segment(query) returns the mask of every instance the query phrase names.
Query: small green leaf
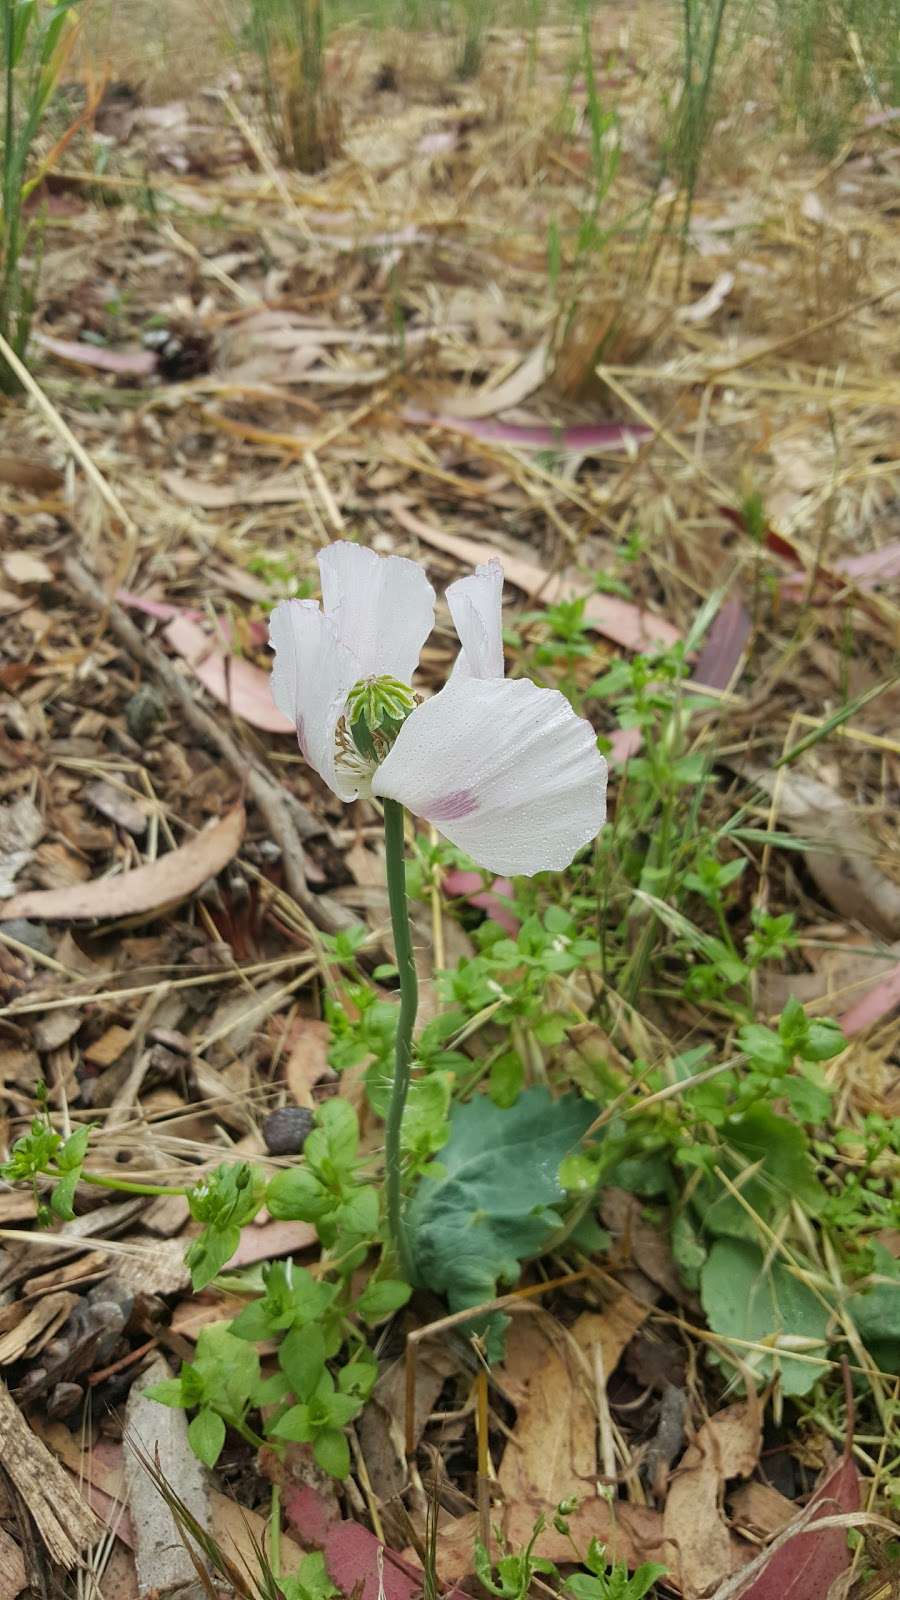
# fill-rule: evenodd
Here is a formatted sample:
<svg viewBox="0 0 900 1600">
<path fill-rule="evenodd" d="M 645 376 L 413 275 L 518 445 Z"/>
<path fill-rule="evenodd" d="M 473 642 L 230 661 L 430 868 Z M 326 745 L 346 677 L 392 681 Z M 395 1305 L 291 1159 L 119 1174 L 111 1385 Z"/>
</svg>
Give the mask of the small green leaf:
<svg viewBox="0 0 900 1600">
<path fill-rule="evenodd" d="M 199 1411 L 190 1423 L 188 1429 L 188 1439 L 194 1453 L 200 1461 L 210 1468 L 214 1466 L 224 1445 L 226 1432 L 224 1420 L 215 1412 L 206 1408 Z"/>
<path fill-rule="evenodd" d="M 350 1454 L 348 1442 L 344 1434 L 335 1428 L 327 1428 L 318 1433 L 313 1443 L 313 1454 L 317 1464 L 334 1478 L 343 1479 L 348 1476 L 350 1468 Z"/>
<path fill-rule="evenodd" d="M 351 1234 L 359 1235 L 365 1238 L 374 1238 L 378 1232 L 380 1216 L 380 1205 L 378 1191 L 372 1186 L 359 1186 L 337 1210 L 335 1220 L 339 1227 Z"/>
<path fill-rule="evenodd" d="M 770 1071 L 780 1072 L 786 1070 L 790 1063 L 791 1058 L 781 1035 L 762 1025 L 756 1024 L 749 1024 L 740 1029 L 738 1036 L 739 1047 L 746 1053 L 752 1063 Z"/>
<path fill-rule="evenodd" d="M 847 1041 L 838 1022 L 823 1018 L 810 1021 L 807 1036 L 798 1052 L 805 1061 L 816 1062 L 831 1059 L 847 1047 Z"/>
<path fill-rule="evenodd" d="M 236 1225 L 229 1225 L 221 1229 L 211 1226 L 192 1242 L 185 1254 L 185 1262 L 191 1272 L 193 1288 L 198 1291 L 206 1286 L 228 1262 L 234 1254 L 240 1242 L 240 1228 Z"/>
<path fill-rule="evenodd" d="M 68 1173 L 80 1169 L 84 1162 L 91 1133 L 91 1125 L 85 1125 L 75 1130 L 58 1150 L 55 1159 L 60 1171 Z"/>
<path fill-rule="evenodd" d="M 80 1167 L 67 1173 L 55 1184 L 50 1197 L 50 1208 L 59 1217 L 65 1220 L 71 1220 L 74 1216 L 73 1201 L 80 1175 Z"/>
<path fill-rule="evenodd" d="M 298 1404 L 288 1410 L 269 1431 L 272 1436 L 299 1443 L 309 1443 L 313 1436 L 313 1430 L 310 1417 L 310 1407 L 306 1404 Z"/>
<path fill-rule="evenodd" d="M 266 1206 L 273 1218 L 280 1220 L 302 1220 L 314 1223 L 331 1213 L 335 1205 L 334 1196 L 327 1191 L 317 1177 L 305 1167 L 295 1167 L 277 1173 L 269 1183 L 266 1193 Z"/>
<path fill-rule="evenodd" d="M 144 1392 L 151 1398 L 159 1403 L 172 1408 L 182 1408 L 184 1404 L 181 1378 L 163 1380 L 147 1388 Z"/>
<path fill-rule="evenodd" d="M 508 1109 L 514 1104 L 522 1089 L 524 1081 L 524 1067 L 520 1056 L 516 1050 L 509 1050 L 500 1055 L 492 1064 L 488 1082 L 488 1092 L 493 1103 L 502 1109 Z"/>
<path fill-rule="evenodd" d="M 559 1184 L 568 1192 L 584 1195 L 590 1192 L 597 1186 L 598 1170 L 596 1163 L 583 1153 L 577 1152 L 566 1157 L 559 1166 Z"/>
<path fill-rule="evenodd" d="M 375 1281 L 371 1280 L 356 1302 L 356 1310 L 367 1324 L 373 1325 L 385 1319 L 406 1304 L 412 1292 L 410 1286 L 398 1280 L 387 1280 Z"/>
<path fill-rule="evenodd" d="M 359 1413 L 362 1407 L 362 1402 L 354 1395 L 336 1392 L 327 1397 L 324 1403 L 330 1422 L 336 1427 L 341 1427 L 353 1420 Z"/>
<path fill-rule="evenodd" d="M 287 1376 L 296 1399 L 303 1401 L 310 1399 L 318 1384 L 325 1369 L 324 1335 L 320 1327 L 312 1325 L 306 1327 L 296 1328 L 282 1341 L 278 1354 L 279 1364 Z"/>
</svg>

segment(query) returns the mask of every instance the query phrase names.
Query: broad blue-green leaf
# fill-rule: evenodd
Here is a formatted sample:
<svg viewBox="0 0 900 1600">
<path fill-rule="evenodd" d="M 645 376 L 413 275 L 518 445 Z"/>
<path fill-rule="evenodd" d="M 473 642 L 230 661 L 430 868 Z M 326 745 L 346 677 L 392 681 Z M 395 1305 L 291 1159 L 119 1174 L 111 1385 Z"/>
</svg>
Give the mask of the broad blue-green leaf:
<svg viewBox="0 0 900 1600">
<path fill-rule="evenodd" d="M 854 1295 L 847 1301 L 845 1309 L 856 1325 L 862 1338 L 883 1371 L 896 1373 L 900 1371 L 900 1264 L 882 1244 L 873 1242 L 871 1247 L 875 1257 L 874 1283 L 862 1292 Z"/>
<path fill-rule="evenodd" d="M 453 1108 L 450 1138 L 439 1154 L 443 1176 L 422 1179 L 407 1213 L 408 1234 L 417 1280 L 422 1285 L 446 1295 L 452 1311 L 474 1306 L 495 1296 L 498 1284 L 515 1283 L 523 1260 L 540 1252 L 558 1227 L 565 1194 L 558 1180 L 560 1164 L 574 1151 L 596 1115 L 596 1107 L 574 1094 L 554 1101 L 546 1089 L 539 1087 L 526 1090 L 511 1108 L 501 1109 L 483 1095 Z"/>
<path fill-rule="evenodd" d="M 756 1244 L 725 1237 L 715 1242 L 700 1275 L 701 1299 L 712 1332 L 744 1341 L 772 1344 L 777 1339 L 779 1354 L 770 1356 L 741 1344 L 734 1347 L 736 1357 L 758 1376 L 767 1379 L 777 1370 L 780 1374 L 783 1391 L 788 1395 L 806 1395 L 826 1370 L 824 1363 L 806 1358 L 815 1355 L 818 1345 L 825 1351 L 830 1315 L 828 1307 L 778 1259 L 768 1265 Z M 794 1359 L 784 1345 L 784 1338 L 816 1342 L 803 1350 L 804 1360 Z"/>
</svg>

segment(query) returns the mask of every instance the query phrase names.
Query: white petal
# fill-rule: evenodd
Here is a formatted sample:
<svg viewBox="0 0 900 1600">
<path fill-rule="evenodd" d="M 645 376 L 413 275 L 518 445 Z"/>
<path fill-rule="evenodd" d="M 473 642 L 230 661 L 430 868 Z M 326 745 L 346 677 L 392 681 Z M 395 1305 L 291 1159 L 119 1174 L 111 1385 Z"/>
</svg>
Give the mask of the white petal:
<svg viewBox="0 0 900 1600">
<path fill-rule="evenodd" d="M 562 693 L 538 687 L 529 680 L 487 680 L 457 678 L 410 715 L 374 779 L 373 793 L 400 801 L 415 814 L 431 822 L 481 866 L 505 876 L 566 868 L 578 850 L 595 837 L 605 821 L 606 762 L 598 751 L 591 724 L 576 716 Z"/>
<path fill-rule="evenodd" d="M 501 620 L 503 572 L 499 559 L 492 559 L 489 563 L 477 566 L 473 574 L 450 585 L 445 594 L 462 648 L 453 668 L 453 675 L 480 678 L 502 678 L 505 672 Z"/>
<path fill-rule="evenodd" d="M 335 767 L 335 731 L 350 689 L 361 675 L 359 664 L 339 640 L 334 626 L 313 600 L 292 600 L 279 603 L 270 614 L 270 646 L 277 652 L 271 678 L 273 698 L 278 709 L 296 724 L 300 747 L 307 761 L 342 800 L 355 799 L 359 786 Z"/>
<path fill-rule="evenodd" d="M 340 541 L 321 550 L 318 556 L 325 616 L 333 622 L 342 643 L 350 649 L 360 665 L 359 677 L 392 676 L 409 685 L 425 641 L 433 626 L 435 594 L 422 568 L 412 561 L 397 556 L 381 557 L 368 548 Z"/>
</svg>

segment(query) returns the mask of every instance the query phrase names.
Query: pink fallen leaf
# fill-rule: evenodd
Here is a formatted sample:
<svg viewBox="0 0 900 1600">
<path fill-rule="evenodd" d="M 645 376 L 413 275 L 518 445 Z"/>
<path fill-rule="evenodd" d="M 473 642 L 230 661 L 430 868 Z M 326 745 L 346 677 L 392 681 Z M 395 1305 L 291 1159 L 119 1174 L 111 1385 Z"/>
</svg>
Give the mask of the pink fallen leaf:
<svg viewBox="0 0 900 1600">
<path fill-rule="evenodd" d="M 4 919 L 31 918 L 40 921 L 68 921 L 98 918 L 109 919 L 151 912 L 181 901 L 215 876 L 233 859 L 243 839 L 246 819 L 242 803 L 232 807 L 222 818 L 193 836 L 187 843 L 143 866 L 114 877 L 105 877 L 50 890 L 25 891 L 2 903 L 0 910 Z"/>
<path fill-rule="evenodd" d="M 839 1019 L 842 1030 L 847 1038 L 874 1025 L 900 1005 L 900 963 L 842 1015 Z"/>
<path fill-rule="evenodd" d="M 642 738 L 641 729 L 634 727 L 616 729 L 609 737 L 611 745 L 607 756 L 611 764 L 615 766 L 624 765 L 631 756 L 637 754 L 642 744 Z"/>
<path fill-rule="evenodd" d="M 130 609 L 136 610 L 160 620 L 166 621 L 183 617 L 193 620 L 202 620 L 203 613 L 195 610 L 191 610 L 166 602 L 160 602 L 125 589 L 118 589 L 116 593 L 116 599 L 122 605 Z"/>
<path fill-rule="evenodd" d="M 227 1264 L 227 1268 L 234 1269 L 311 1248 L 319 1241 L 316 1229 L 312 1224 L 294 1221 L 270 1221 L 260 1225 L 243 1228 L 239 1245 Z"/>
<path fill-rule="evenodd" d="M 700 689 L 704 686 L 716 689 L 727 689 L 740 660 L 751 631 L 751 619 L 739 597 L 733 597 L 721 606 L 712 623 L 692 675 L 692 680 Z"/>
<path fill-rule="evenodd" d="M 485 911 L 489 918 L 503 928 L 514 938 L 522 925 L 507 903 L 513 898 L 514 888 L 509 879 L 495 878 L 490 888 L 485 888 L 481 873 L 452 869 L 444 875 L 442 887 L 450 897 L 464 897 L 469 904 Z"/>
<path fill-rule="evenodd" d="M 412 407 L 403 411 L 403 419 L 415 425 L 440 427 L 475 437 L 528 450 L 547 450 L 580 454 L 623 449 L 652 437 L 652 429 L 642 424 L 616 423 L 588 424 L 565 427 L 523 424 L 490 420 L 465 419 L 443 412 L 431 412 Z"/>
<path fill-rule="evenodd" d="M 839 583 L 841 577 L 852 579 L 859 588 L 870 589 L 900 576 L 900 541 L 893 541 L 876 550 L 858 555 L 836 559 L 827 570 L 820 571 L 819 576 L 827 579 L 832 584 Z M 795 573 L 784 576 L 781 585 L 782 593 L 790 597 L 804 593 L 809 581 L 806 573 Z"/>
<path fill-rule="evenodd" d="M 39 333 L 34 338 L 49 353 L 71 362 L 121 376 L 147 377 L 157 370 L 157 357 L 155 353 L 141 349 L 115 350 L 78 341 L 64 340 Z"/>
<path fill-rule="evenodd" d="M 283 1503 L 286 1522 L 305 1545 L 320 1549 L 323 1553 L 329 1577 L 345 1596 L 353 1596 L 358 1600 L 412 1600 L 413 1596 L 421 1593 L 423 1574 L 395 1551 L 386 1546 L 366 1527 L 350 1520 L 335 1520 L 328 1505 L 314 1489 L 289 1482 L 284 1486 Z"/>
<path fill-rule="evenodd" d="M 551 574 L 535 563 L 510 554 L 483 541 L 449 534 L 413 514 L 399 495 L 389 499 L 389 507 L 401 526 L 433 546 L 455 556 L 470 566 L 499 558 L 507 579 L 534 599 L 548 605 L 584 594 L 584 580 Z M 629 602 L 609 595 L 591 594 L 586 597 L 585 617 L 590 627 L 627 648 L 642 651 L 658 646 L 668 648 L 680 640 L 681 634 L 671 623 Z"/>
<path fill-rule="evenodd" d="M 251 725 L 263 731 L 281 734 L 295 734 L 294 725 L 277 709 L 272 701 L 268 673 L 242 657 L 225 654 L 200 627 L 187 617 L 181 616 L 172 620 L 164 630 L 164 636 L 171 647 L 186 660 L 199 680 L 215 699 Z"/>
<path fill-rule="evenodd" d="M 847 1568 L 851 1559 L 846 1527 L 815 1528 L 815 1519 L 800 1532 L 776 1548 L 763 1568 L 740 1594 L 740 1600 L 824 1600 L 834 1582 Z M 858 1472 L 852 1456 L 847 1455 L 831 1470 L 814 1493 L 812 1501 L 823 1517 L 858 1511 L 860 1507 L 860 1485 Z"/>
</svg>

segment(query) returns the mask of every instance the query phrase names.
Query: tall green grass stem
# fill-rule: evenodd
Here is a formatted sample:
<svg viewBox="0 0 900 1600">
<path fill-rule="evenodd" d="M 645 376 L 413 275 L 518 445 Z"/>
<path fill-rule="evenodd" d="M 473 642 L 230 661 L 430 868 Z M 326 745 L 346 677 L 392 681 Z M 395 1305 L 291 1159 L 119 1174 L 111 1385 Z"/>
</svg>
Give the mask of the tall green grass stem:
<svg viewBox="0 0 900 1600">
<path fill-rule="evenodd" d="M 390 909 L 400 987 L 400 1006 L 395 1045 L 395 1067 L 385 1131 L 385 1155 L 388 1228 L 402 1274 L 408 1281 L 412 1281 L 412 1267 L 403 1215 L 401 1159 L 401 1127 L 411 1079 L 412 1041 L 418 1003 L 418 985 L 413 953 L 406 885 L 404 810 L 399 802 L 387 798 L 383 804 L 386 847 L 386 870 Z"/>
</svg>

